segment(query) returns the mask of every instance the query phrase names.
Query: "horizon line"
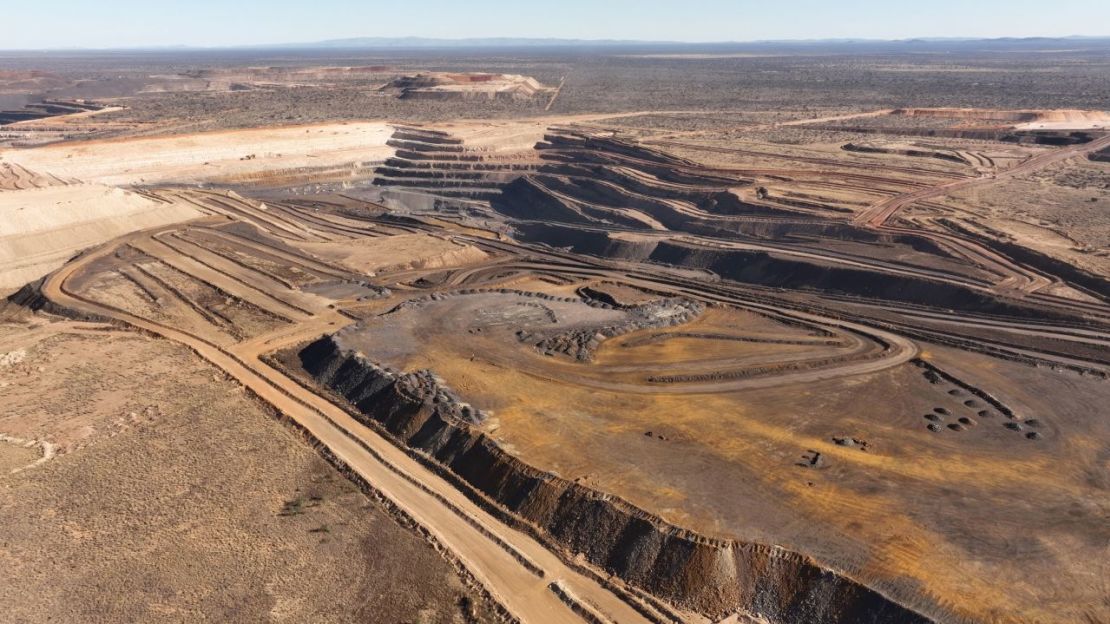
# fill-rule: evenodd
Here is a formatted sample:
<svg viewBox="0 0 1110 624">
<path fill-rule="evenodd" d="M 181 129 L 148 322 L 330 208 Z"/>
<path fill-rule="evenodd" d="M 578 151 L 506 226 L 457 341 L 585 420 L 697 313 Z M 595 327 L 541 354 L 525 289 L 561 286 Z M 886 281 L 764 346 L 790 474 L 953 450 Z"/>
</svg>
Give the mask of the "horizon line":
<svg viewBox="0 0 1110 624">
<path fill-rule="evenodd" d="M 927 36 L 887 39 L 862 37 L 849 37 L 700 41 L 622 39 L 586 39 L 567 37 L 511 37 L 507 36 L 471 37 L 423 37 L 414 35 L 396 36 L 357 36 L 306 42 L 200 45 L 192 44 L 142 45 L 119 47 L 88 47 L 0 48 L 0 52 L 126 52 L 183 50 L 206 51 L 248 50 L 389 49 L 436 49 L 438 44 L 442 47 L 481 47 L 483 42 L 501 47 L 512 47 L 513 43 L 538 47 L 586 47 L 592 45 L 616 46 L 627 45 L 670 46 L 709 46 L 787 44 L 880 44 L 932 43 L 1013 42 L 1044 40 L 1065 41 L 1091 41 L 1110 40 L 1110 34 L 1102 35 L 1066 35 L 1062 36 L 1024 35 L 993 37 L 963 36 L 959 37 Z M 345 48 L 343 43 L 351 43 L 351 47 Z"/>
</svg>

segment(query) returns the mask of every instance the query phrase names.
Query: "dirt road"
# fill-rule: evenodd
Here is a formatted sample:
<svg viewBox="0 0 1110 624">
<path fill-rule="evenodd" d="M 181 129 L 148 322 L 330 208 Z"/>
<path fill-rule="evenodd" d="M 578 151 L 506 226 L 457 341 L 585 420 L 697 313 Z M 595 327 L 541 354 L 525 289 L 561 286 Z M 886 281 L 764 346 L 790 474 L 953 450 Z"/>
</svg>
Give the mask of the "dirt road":
<svg viewBox="0 0 1110 624">
<path fill-rule="evenodd" d="M 417 523 L 461 562 L 472 575 L 515 617 L 524 622 L 647 622 L 651 621 L 592 576 L 573 569 L 533 538 L 501 523 L 450 484 L 342 410 L 257 359 L 264 345 L 267 351 L 274 346 L 265 340 L 253 341 L 232 352 L 199 337 L 75 295 L 65 288 L 68 278 L 96 260 L 112 253 L 119 245 L 137 237 L 151 235 L 150 231 L 131 235 L 82 256 L 50 277 L 42 288 L 45 296 L 62 306 L 119 322 L 185 345 L 221 369 L 287 417 Z M 281 330 L 284 341 L 333 330 L 340 316 L 322 315 L 304 322 L 295 333 Z"/>
<path fill-rule="evenodd" d="M 1110 145 L 1110 134 L 1099 139 L 1087 143 L 1058 149 L 1032 157 L 1016 166 L 993 175 L 950 182 L 900 195 L 881 201 L 859 214 L 853 221 L 858 224 L 865 224 L 877 228 L 881 227 L 902 208 L 916 202 L 943 196 L 957 190 L 991 184 L 998 180 L 1034 172 L 1061 161 L 1100 150 Z"/>
</svg>

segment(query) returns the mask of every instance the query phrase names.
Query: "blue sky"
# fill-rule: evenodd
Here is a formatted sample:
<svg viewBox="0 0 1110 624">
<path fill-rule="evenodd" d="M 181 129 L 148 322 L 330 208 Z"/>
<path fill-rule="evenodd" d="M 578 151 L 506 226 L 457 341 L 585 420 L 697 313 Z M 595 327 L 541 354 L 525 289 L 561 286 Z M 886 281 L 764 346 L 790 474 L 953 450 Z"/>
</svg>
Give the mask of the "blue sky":
<svg viewBox="0 0 1110 624">
<path fill-rule="evenodd" d="M 705 42 L 846 37 L 891 39 L 938 36 L 963 37 L 1110 35 L 1110 0 L 605 0 L 388 0 L 32 0 L 7 3 L 0 18 L 0 49 L 34 49 L 64 47 L 119 47 L 177 45 L 211 46 L 309 41 L 364 36 L 422 36 L 440 38 L 488 37 L 492 36 L 637 39 Z"/>
</svg>

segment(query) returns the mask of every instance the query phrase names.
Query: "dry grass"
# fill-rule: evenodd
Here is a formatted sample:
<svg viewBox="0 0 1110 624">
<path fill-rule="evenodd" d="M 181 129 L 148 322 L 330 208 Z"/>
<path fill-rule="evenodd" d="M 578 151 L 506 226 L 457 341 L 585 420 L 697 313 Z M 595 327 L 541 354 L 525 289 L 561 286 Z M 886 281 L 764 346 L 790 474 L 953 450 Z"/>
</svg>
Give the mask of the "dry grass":
<svg viewBox="0 0 1110 624">
<path fill-rule="evenodd" d="M 1084 158 L 1064 162 L 1037 174 L 1002 181 L 985 187 L 958 192 L 945 201 L 946 205 L 974 214 L 984 225 L 1007 234 L 1025 246 L 1061 259 L 1102 275 L 1110 274 L 1110 224 L 1105 217 L 1110 200 L 1110 165 L 1091 162 Z"/>
<path fill-rule="evenodd" d="M 348 622 L 362 621 L 459 622 L 473 609 L 485 620 L 485 606 L 474 602 L 449 564 L 424 541 L 399 525 L 242 392 L 183 348 L 141 337 L 92 337 L 57 334 L 30 342 L 27 359 L 18 367 L 1 370 L 0 402 L 13 407 L 0 420 L 0 429 L 25 428 L 24 435 L 64 442 L 64 453 L 40 467 L 0 477 L 0 513 L 5 529 L 0 554 L 0 597 L 7 622 L 45 622 L 64 614 L 65 621 L 209 621 Z M 4 344 L 19 339 L 20 327 L 3 326 Z"/>
</svg>

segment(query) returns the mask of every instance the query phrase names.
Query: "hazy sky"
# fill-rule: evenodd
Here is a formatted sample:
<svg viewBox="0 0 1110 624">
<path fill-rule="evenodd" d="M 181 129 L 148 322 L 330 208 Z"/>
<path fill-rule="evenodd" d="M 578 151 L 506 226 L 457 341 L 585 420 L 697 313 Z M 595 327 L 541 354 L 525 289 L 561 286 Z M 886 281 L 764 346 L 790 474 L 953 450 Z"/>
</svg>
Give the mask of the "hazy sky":
<svg viewBox="0 0 1110 624">
<path fill-rule="evenodd" d="M 1110 0 L 592 0 L 388 0 L 18 0 L 7 2 L 0 16 L 0 49 L 32 49 L 66 47 L 118 47 L 180 45 L 210 46 L 311 41 L 362 36 L 420 36 L 440 38 L 489 37 L 535 37 L 637 39 L 702 42 L 849 37 L 889 39 L 944 36 L 963 37 L 1110 35 Z"/>
</svg>

